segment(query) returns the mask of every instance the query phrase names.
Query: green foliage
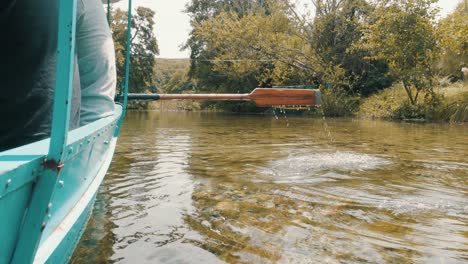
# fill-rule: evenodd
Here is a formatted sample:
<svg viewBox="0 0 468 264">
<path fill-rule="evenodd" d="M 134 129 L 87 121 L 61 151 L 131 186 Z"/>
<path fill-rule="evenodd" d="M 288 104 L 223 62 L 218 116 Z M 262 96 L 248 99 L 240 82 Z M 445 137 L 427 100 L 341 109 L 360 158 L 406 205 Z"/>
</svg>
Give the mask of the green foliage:
<svg viewBox="0 0 468 264">
<path fill-rule="evenodd" d="M 466 4 L 464 4 L 461 0 L 454 12 L 450 14 L 440 22 L 437 29 L 440 37 L 440 42 L 442 53 L 440 62 L 441 74 L 446 75 L 454 75 L 459 78 L 462 78 L 461 68 L 468 66 L 468 12 Z"/>
<path fill-rule="evenodd" d="M 223 11 L 216 15 L 199 23 L 194 24 L 195 28 L 192 34 L 193 38 L 204 39 L 204 47 L 206 51 L 211 51 L 212 58 L 216 61 L 211 63 L 211 67 L 214 71 L 226 74 L 226 78 L 238 78 L 255 77 L 250 81 L 264 86 L 289 84 L 308 83 L 316 82 L 316 71 L 313 66 L 316 59 L 314 52 L 299 33 L 300 29 L 293 22 L 289 15 L 290 7 L 282 1 L 269 1 L 268 10 L 259 7 L 247 13 L 240 14 L 230 11 Z"/>
<path fill-rule="evenodd" d="M 413 105 L 406 100 L 406 92 L 403 86 L 399 84 L 391 88 L 378 93 L 364 100 L 357 114 L 361 118 L 373 118 L 393 120 L 414 120 L 435 121 L 468 122 L 468 87 L 460 83 L 447 87 L 434 89 L 433 91 L 426 93 L 424 99 Z"/>
<path fill-rule="evenodd" d="M 191 64 L 189 73 L 189 77 L 195 80 L 197 85 L 197 91 L 203 92 L 226 93 L 245 93 L 250 91 L 259 86 L 269 86 L 266 84 L 259 82 L 257 77 L 262 74 L 262 71 L 244 71 L 240 74 L 234 74 L 235 72 L 219 68 L 219 64 L 233 64 L 230 62 L 214 62 L 220 58 L 221 51 L 214 47 L 207 37 L 207 32 L 203 32 L 199 34 L 198 26 L 218 15 L 222 13 L 232 13 L 239 17 L 261 10 L 269 10 L 268 1 L 262 0 L 241 1 L 221 0 L 192 0 L 187 6 L 186 11 L 191 17 L 191 23 L 194 28 L 185 46 L 191 50 Z M 218 108 L 223 108 L 229 110 L 233 109 L 231 102 L 221 102 L 216 104 Z M 245 107 L 233 107 L 236 109 L 241 109 Z M 247 103 L 234 103 L 242 105 Z M 239 59 L 239 57 L 234 57 L 234 59 Z"/>
<path fill-rule="evenodd" d="M 188 91 L 192 91 L 196 89 L 196 82 L 192 79 L 189 78 L 188 73 L 190 65 L 190 61 L 186 59 L 156 59 L 156 64 L 154 68 L 154 81 L 157 88 L 159 92 L 164 93 L 180 93 Z"/>
<path fill-rule="evenodd" d="M 386 62 L 381 59 L 365 60 L 370 55 L 366 50 L 352 48 L 361 39 L 362 35 L 361 23 L 370 16 L 374 9 L 364 0 L 351 0 L 349 1 L 316 1 L 316 11 L 310 34 L 309 41 L 321 60 L 329 63 L 332 68 L 339 68 L 343 70 L 342 81 L 338 82 L 339 86 L 349 91 L 367 96 L 377 91 L 390 86 L 392 82 L 392 78 L 388 74 L 389 69 Z M 322 83 L 330 80 L 330 74 L 325 74 L 322 78 Z"/>
<path fill-rule="evenodd" d="M 214 69 L 214 63 L 211 61 L 215 59 L 219 53 L 216 49 L 209 46 L 208 40 L 206 38 L 206 34 L 196 34 L 197 26 L 206 21 L 224 12 L 230 12 L 240 17 L 244 15 L 260 8 L 267 8 L 267 2 L 262 0 L 254 1 L 207 0 L 193 0 L 187 5 L 186 12 L 192 17 L 191 21 L 193 28 L 189 39 L 184 48 L 190 48 L 192 61 L 189 73 L 191 77 L 196 78 L 200 85 L 202 90 L 212 90 L 216 91 L 220 89 L 220 85 L 232 86 L 224 89 L 233 91 L 246 88 L 233 87 L 240 81 L 231 79 L 225 72 L 221 72 Z M 246 83 L 252 85 L 256 81 L 248 79 Z M 250 76 L 242 76 L 247 79 Z"/>
<path fill-rule="evenodd" d="M 424 105 L 417 103 L 419 104 L 411 104 L 406 101 L 393 113 L 392 119 L 396 120 L 417 121 L 424 121 L 425 119 L 425 109 Z"/>
<path fill-rule="evenodd" d="M 393 87 L 386 89 L 375 94 L 365 99 L 360 106 L 359 110 L 356 114 L 361 118 L 380 119 L 393 119 L 395 113 L 400 107 L 403 104 L 407 101 L 406 97 L 407 97 L 405 90 L 401 84 L 398 84 Z"/>
<path fill-rule="evenodd" d="M 142 7 L 138 7 L 132 17 L 131 57 L 130 64 L 130 69 L 129 88 L 130 92 L 143 92 L 148 91 L 155 92 L 153 80 L 153 68 L 155 65 L 155 57 L 159 52 L 157 42 L 154 33 L 154 18 L 155 12 L 148 8 Z M 117 9 L 112 12 L 112 21 L 111 25 L 112 29 L 116 52 L 116 58 L 118 82 L 121 83 L 124 77 L 125 67 L 126 27 L 127 29 L 127 12 Z"/>
<path fill-rule="evenodd" d="M 391 72 L 398 80 L 402 81 L 404 87 L 411 105 L 416 105 L 418 101 L 418 96 L 421 91 L 427 91 L 431 90 L 433 85 L 434 71 L 433 69 L 438 55 L 438 49 L 435 26 L 435 16 L 438 11 L 432 7 L 436 0 L 383 0 L 374 13 L 374 18 L 367 26 L 361 44 L 366 48 L 371 51 L 373 59 L 379 59 L 386 60 L 389 64 Z"/>
<path fill-rule="evenodd" d="M 283 84 L 299 77 L 295 72 L 302 71 L 307 71 L 309 76 L 313 75 L 311 68 L 302 61 L 297 59 L 300 53 L 307 56 L 303 50 L 304 42 L 298 37 L 292 35 L 293 29 L 284 9 L 276 5 L 269 14 L 259 11 L 241 16 L 231 12 L 222 12 L 217 16 L 196 25 L 193 35 L 205 40 L 207 49 L 217 51 L 211 66 L 213 70 L 224 74 L 228 79 L 236 79 L 254 77 L 252 81 L 264 86 Z"/>
<path fill-rule="evenodd" d="M 130 87 L 132 92 L 157 91 L 167 93 L 200 92 L 231 93 L 248 93 L 256 87 L 269 87 L 273 85 L 287 85 L 310 84 L 329 87 L 323 90 L 322 111 L 327 116 L 350 116 L 359 108 L 358 115 L 362 117 L 392 119 L 412 119 L 466 121 L 468 105 L 466 88 L 452 95 L 446 92 L 454 90 L 450 83 L 446 82 L 447 87 L 434 90 L 435 66 L 445 75 L 460 75 L 460 68 L 466 66 L 468 45 L 467 10 L 461 1 L 455 11 L 436 26 L 437 10 L 432 6 L 437 0 L 350 0 L 346 1 L 326 0 L 313 0 L 314 16 L 297 14 L 292 0 L 191 0 L 185 9 L 191 18 L 193 29 L 185 47 L 191 50 L 191 60 L 155 60 L 158 49 L 153 33 L 154 25 L 154 12 L 146 8 L 138 8 L 132 22 L 132 60 Z M 126 13 L 117 9 L 113 14 L 112 26 L 116 48 L 119 82 L 123 75 L 126 17 Z M 245 102 L 204 102 L 203 107 L 237 112 L 266 110 Z M 401 82 L 387 89 L 395 81 Z M 149 106 L 138 103 L 139 108 Z"/>
<path fill-rule="evenodd" d="M 388 73 L 389 69 L 385 61 L 380 59 L 366 60 L 367 51 L 352 49 L 353 44 L 360 39 L 362 34 L 360 24 L 373 9 L 365 0 L 339 1 L 316 1 L 317 12 L 314 21 L 298 15 L 289 1 L 283 0 L 257 1 L 232 1 L 226 6 L 227 1 L 206 2 L 193 0 L 186 10 L 192 15 L 192 24 L 194 28 L 187 46 L 192 52 L 191 77 L 196 79 L 200 89 L 212 92 L 248 92 L 256 86 L 268 87 L 272 85 L 322 84 L 331 83 L 338 89 L 345 90 L 350 94 L 360 94 L 367 95 L 389 86 L 392 80 Z M 242 5 L 250 3 L 249 9 L 231 8 L 230 6 Z"/>
<path fill-rule="evenodd" d="M 420 101 L 415 104 L 411 104 L 406 100 L 398 106 L 392 114 L 390 119 L 397 120 L 415 120 L 426 121 L 433 120 L 431 121 L 440 120 L 441 112 L 444 111 L 444 106 L 446 99 L 442 93 L 437 93 L 432 90 L 426 93 L 423 101 Z"/>
<path fill-rule="evenodd" d="M 428 114 L 428 118 L 435 121 L 463 122 L 468 122 L 468 85 L 465 83 L 460 82 L 449 85 L 451 86 L 436 89 L 440 100 L 436 104 L 432 105 Z"/>
<path fill-rule="evenodd" d="M 385 59 L 389 61 L 392 74 L 403 83 L 366 99 L 360 107 L 358 115 L 362 117 L 391 119 L 396 120 L 414 120 L 462 122 L 466 122 L 468 114 L 468 97 L 465 84 L 450 85 L 446 82 L 442 88 L 435 88 L 433 83 L 435 62 L 438 58 L 438 42 L 441 47 L 441 63 L 442 73 L 449 74 L 454 70 L 458 72 L 466 58 L 467 40 L 466 13 L 462 12 L 463 8 L 459 5 L 456 11 L 441 21 L 436 33 L 434 25 L 434 17 L 437 11 L 430 6 L 435 1 L 413 0 L 403 1 L 382 1 L 375 14 L 375 18 L 366 25 L 366 33 L 361 43 L 372 52 L 373 58 Z M 418 95 L 420 91 L 424 92 L 423 100 L 418 100 Z"/>
<path fill-rule="evenodd" d="M 330 117 L 341 117 L 352 116 L 359 106 L 359 101 L 360 101 L 359 97 L 352 97 L 342 89 L 322 89 L 322 102 L 321 107 L 325 116 Z"/>
<path fill-rule="evenodd" d="M 363 118 L 397 120 L 425 120 L 429 118 L 433 119 L 435 111 L 436 101 L 424 100 L 426 102 L 420 102 L 414 105 L 409 103 L 407 99 L 407 95 L 403 85 L 398 84 L 391 88 L 378 93 L 366 99 L 361 105 L 357 115 Z M 440 95 L 433 94 L 438 100 Z M 427 116 L 432 113 L 431 117 Z"/>
<path fill-rule="evenodd" d="M 466 92 L 450 100 L 445 108 L 444 112 L 443 110 L 442 120 L 447 120 L 451 122 L 468 122 L 468 92 Z"/>
</svg>

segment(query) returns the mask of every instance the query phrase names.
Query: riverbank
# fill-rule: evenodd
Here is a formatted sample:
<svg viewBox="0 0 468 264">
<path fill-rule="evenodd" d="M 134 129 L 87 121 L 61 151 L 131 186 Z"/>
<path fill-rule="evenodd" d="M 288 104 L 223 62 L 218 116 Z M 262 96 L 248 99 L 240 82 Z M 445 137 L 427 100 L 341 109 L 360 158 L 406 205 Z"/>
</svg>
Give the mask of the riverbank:
<svg viewBox="0 0 468 264">
<path fill-rule="evenodd" d="M 373 119 L 413 121 L 434 122 L 468 122 L 468 83 L 457 82 L 457 83 L 442 85 L 434 89 L 433 94 L 422 94 L 417 104 L 412 105 L 408 102 L 408 98 L 404 89 L 400 84 L 395 85 L 376 94 L 367 98 L 363 99 L 358 109 L 354 115 L 360 118 Z"/>
<path fill-rule="evenodd" d="M 305 111 L 292 111 L 293 114 L 301 114 L 313 117 L 352 117 L 362 119 L 373 119 L 395 121 L 430 122 L 468 122 L 468 83 L 457 82 L 457 83 L 442 85 L 434 89 L 433 95 L 421 95 L 419 102 L 415 105 L 409 105 L 405 89 L 399 84 L 395 85 L 369 97 L 365 98 L 349 96 L 346 92 L 338 92 L 330 90 L 323 91 L 323 102 L 320 108 L 311 108 Z M 129 103 L 129 109 L 138 110 L 177 111 L 231 112 L 248 113 L 263 113 L 267 114 L 273 112 L 272 108 L 265 108 L 259 109 L 242 102 L 232 103 L 233 107 L 227 107 L 224 105 L 187 100 L 173 101 L 135 102 Z"/>
</svg>

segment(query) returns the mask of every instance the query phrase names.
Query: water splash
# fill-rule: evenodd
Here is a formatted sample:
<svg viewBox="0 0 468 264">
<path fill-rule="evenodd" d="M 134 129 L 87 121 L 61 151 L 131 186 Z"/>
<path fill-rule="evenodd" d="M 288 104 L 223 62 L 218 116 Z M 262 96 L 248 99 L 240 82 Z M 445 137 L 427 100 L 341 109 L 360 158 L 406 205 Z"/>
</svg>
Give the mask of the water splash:
<svg viewBox="0 0 468 264">
<path fill-rule="evenodd" d="M 276 108 L 278 107 L 272 107 L 273 111 L 273 113 L 275 117 L 276 120 L 279 120 L 279 116 L 277 115 L 276 110 L 278 109 L 280 114 L 284 114 L 283 115 L 286 121 L 286 127 L 289 127 L 290 126 L 289 121 L 286 115 L 286 111 L 282 108 L 280 107 Z"/>
<path fill-rule="evenodd" d="M 274 115 L 276 120 L 278 120 L 279 119 L 277 114 L 276 113 L 276 109 L 278 108 L 274 107 L 271 109 L 273 109 L 273 113 Z"/>
<path fill-rule="evenodd" d="M 373 155 L 350 152 L 344 152 L 338 151 L 333 153 L 316 153 L 297 156 L 290 156 L 284 159 L 274 161 L 269 164 L 265 170 L 266 174 L 280 175 L 287 178 L 297 178 L 315 176 L 319 173 L 333 176 L 334 174 L 341 175 L 340 172 L 360 171 L 367 170 L 373 170 L 385 166 L 390 165 L 392 162 L 384 158 L 375 156 Z"/>
<path fill-rule="evenodd" d="M 286 126 L 289 127 L 289 121 L 286 115 L 286 110 L 285 109 L 281 109 L 283 114 L 286 121 Z"/>
<path fill-rule="evenodd" d="M 328 125 L 326 118 L 325 113 L 322 108 L 322 115 L 323 125 L 324 131 L 330 142 L 333 143 L 335 142 L 335 140 Z"/>
</svg>

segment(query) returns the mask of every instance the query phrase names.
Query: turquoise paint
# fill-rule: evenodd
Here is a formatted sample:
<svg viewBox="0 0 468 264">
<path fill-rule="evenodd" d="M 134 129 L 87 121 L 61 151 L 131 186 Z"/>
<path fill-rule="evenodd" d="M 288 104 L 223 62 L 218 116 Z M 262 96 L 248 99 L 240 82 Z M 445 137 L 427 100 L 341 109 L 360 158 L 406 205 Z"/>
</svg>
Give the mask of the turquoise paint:
<svg viewBox="0 0 468 264">
<path fill-rule="evenodd" d="M 76 0 L 69 1 L 63 0 L 59 2 L 58 23 L 58 33 L 57 54 L 56 77 L 54 94 L 53 115 L 51 134 L 51 138 L 47 158 L 47 160 L 52 162 L 50 166 L 45 166 L 42 175 L 38 178 L 32 193 L 31 202 L 25 216 L 24 222 L 21 228 L 19 237 L 13 257 L 12 263 L 32 263 L 41 238 L 43 231 L 49 220 L 50 208 L 54 205 L 50 202 L 53 197 L 56 185 L 62 176 L 57 166 L 62 162 L 62 158 L 66 145 L 68 133 L 70 115 L 73 77 L 74 71 L 75 39 L 76 11 Z"/>
<path fill-rule="evenodd" d="M 82 235 L 86 228 L 86 225 L 91 216 L 92 211 L 95 200 L 95 196 L 87 206 L 87 207 L 84 211 L 80 216 L 76 223 L 73 227 L 67 234 L 60 244 L 54 252 L 49 258 L 46 262 L 51 264 L 62 263 L 67 263 L 73 255 L 73 253 Z"/>
<path fill-rule="evenodd" d="M 8 195 L 2 196 L 0 200 L 0 264 L 10 263 L 10 262 L 17 240 L 20 226 L 27 206 L 29 202 L 29 198 L 32 190 L 32 181 L 14 190 L 14 192 Z M 5 181 L 2 178 L 1 183 L 1 188 L 4 188 Z"/>
<path fill-rule="evenodd" d="M 66 161 L 65 166 L 62 171 L 60 179 L 64 184 L 56 184 L 56 188 L 54 196 L 51 200 L 52 206 L 48 212 L 54 217 L 49 219 L 48 223 L 43 232 L 44 237 L 50 236 L 55 229 L 60 223 L 63 218 L 67 215 L 69 211 L 78 201 L 82 195 L 88 188 L 95 177 L 103 161 L 107 154 L 108 146 L 104 143 L 112 140 L 114 129 L 101 133 L 98 138 L 97 133 L 92 133 L 90 136 L 91 142 L 85 145 L 75 154 Z"/>
<path fill-rule="evenodd" d="M 57 161 L 61 160 L 63 151 L 66 145 L 68 133 L 71 104 L 72 89 L 74 70 L 75 42 L 76 10 L 76 0 L 68 1 L 63 0 L 59 2 L 59 12 L 57 54 L 56 77 L 54 94 L 53 115 L 51 135 L 51 140 L 47 159 Z"/>
<path fill-rule="evenodd" d="M 37 159 L 43 160 L 47 153 L 47 149 L 50 143 L 50 139 L 46 139 L 3 152 L 0 152 L 0 180 L 3 177 L 7 177 L 8 173 L 17 168 L 27 163 Z M 80 144 L 82 145 L 87 144 L 87 137 L 91 134 L 100 131 L 107 126 L 113 126 L 117 121 L 115 116 L 121 116 L 122 110 L 121 106 L 117 105 L 113 116 L 108 117 L 101 119 L 75 130 L 71 131 L 67 140 L 67 145 L 73 147 L 73 144 Z M 69 152 L 64 152 L 65 161 L 70 154 Z M 14 157 L 18 157 L 19 159 L 13 160 Z"/>
<path fill-rule="evenodd" d="M 41 166 L 44 156 L 40 156 L 37 158 L 33 158 L 28 162 L 28 166 L 18 166 L 0 176 L 0 199 L 15 191 L 20 188 L 24 185 L 28 184 L 35 180 L 42 171 L 42 166 Z M 0 165 L 10 162 L 2 162 L 0 159 Z M 5 157 L 0 154 L 0 158 Z M 6 157 L 15 157 L 7 155 Z"/>
<path fill-rule="evenodd" d="M 54 232 L 70 211 L 77 203 L 94 179 L 104 159 L 113 155 L 113 149 L 109 149 L 109 142 L 112 138 L 118 121 L 121 116 L 122 110 L 117 104 L 114 116 L 102 119 L 70 132 L 63 158 L 65 165 L 61 173 L 62 186 L 59 182 L 55 187 L 54 197 L 51 201 L 55 206 L 51 207 L 49 214 L 51 216 L 46 227 L 43 232 L 39 245 L 39 250 L 43 250 L 42 245 Z M 0 264 L 9 263 L 13 252 L 22 218 L 30 200 L 33 182 L 40 176 L 42 168 L 42 161 L 46 154 L 50 139 L 41 141 L 0 153 L 0 167 L 2 171 L 0 175 L 0 235 L 1 239 L 0 254 Z M 54 259 L 60 259 L 60 256 L 69 256 L 73 250 L 75 244 L 69 241 L 78 241 L 81 233 L 73 232 L 66 235 L 67 241 L 61 242 L 59 247 L 53 252 Z M 86 223 L 78 221 L 73 226 L 73 230 L 82 229 Z M 11 162 L 11 157 L 23 157 L 19 162 Z M 6 189 L 7 180 L 11 180 Z M 34 155 L 23 155 L 30 152 Z M 61 262 L 49 262 L 53 263 L 63 263 Z"/>
<path fill-rule="evenodd" d="M 59 30 L 55 87 L 62 89 L 55 89 L 51 138 L 6 151 L 0 153 L 0 236 L 1 240 L 0 251 L 0 263 L 32 263 L 39 250 L 39 255 L 48 256 L 46 252 L 52 252 L 46 263 L 63 263 L 68 261 L 74 250 L 88 221 L 96 193 L 90 186 L 96 186 L 102 178 L 95 178 L 99 171 L 104 172 L 108 169 L 101 166 L 112 157 L 115 148 L 109 148 L 109 142 L 117 137 L 126 111 L 130 63 L 131 14 L 132 2 L 129 0 L 125 78 L 123 100 L 123 107 L 116 105 L 114 115 L 94 122 L 68 133 L 73 72 L 73 63 L 75 39 L 76 1 L 60 0 L 59 9 Z M 77 220 L 73 222 L 70 231 L 60 240 L 54 240 L 58 245 L 50 247 L 51 238 L 57 238 L 61 228 L 58 228 L 70 214 L 73 208 L 77 208 L 84 203 L 82 198 L 85 192 L 93 195 Z M 43 161 L 47 159 L 55 162 L 50 164 L 65 164 L 59 171 L 56 166 L 44 166 Z M 110 24 L 110 11 L 107 18 Z"/>
<path fill-rule="evenodd" d="M 119 121 L 117 129 L 115 133 L 116 137 L 117 136 L 120 130 L 123 120 L 125 116 L 128 98 L 129 73 L 130 71 L 130 63 L 131 41 L 131 32 L 132 10 L 132 0 L 129 0 L 128 3 L 127 25 L 126 40 L 126 50 L 125 71 L 124 89 L 123 98 L 123 113 L 121 118 Z"/>
</svg>

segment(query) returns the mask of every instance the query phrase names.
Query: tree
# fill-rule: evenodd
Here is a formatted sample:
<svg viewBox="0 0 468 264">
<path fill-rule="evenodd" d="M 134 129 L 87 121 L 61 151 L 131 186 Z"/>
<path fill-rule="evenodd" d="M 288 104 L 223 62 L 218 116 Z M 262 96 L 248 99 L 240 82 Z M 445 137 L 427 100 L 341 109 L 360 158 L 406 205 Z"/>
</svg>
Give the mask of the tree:
<svg viewBox="0 0 468 264">
<path fill-rule="evenodd" d="M 218 72 L 222 72 L 231 78 L 243 78 L 255 74 L 257 82 L 266 84 L 272 81 L 276 84 L 287 82 L 291 77 L 293 68 L 305 71 L 312 69 L 297 58 L 299 53 L 306 55 L 302 50 L 304 41 L 292 33 L 293 29 L 289 19 L 284 13 L 284 9 L 275 8 L 270 14 L 259 12 L 248 14 L 241 16 L 232 12 L 222 12 L 218 15 L 195 26 L 194 35 L 205 40 L 205 45 L 207 49 L 216 51 L 216 55 L 213 57 L 212 68 Z"/>
<path fill-rule="evenodd" d="M 153 79 L 153 69 L 155 65 L 155 57 L 159 52 L 157 41 L 154 35 L 154 18 L 155 12 L 148 8 L 142 7 L 138 7 L 135 14 L 132 17 L 131 55 L 130 66 L 129 88 L 130 92 L 142 92 L 147 91 L 156 92 Z M 126 39 L 127 17 L 127 12 L 117 9 L 112 14 L 112 23 L 111 23 L 113 34 L 116 53 L 116 58 L 118 82 L 122 83 L 125 71 L 125 55 Z"/>
<path fill-rule="evenodd" d="M 376 10 L 374 18 L 366 27 L 361 44 L 371 52 L 371 58 L 386 60 L 394 77 L 401 81 L 405 89 L 411 104 L 414 105 L 418 102 L 418 97 L 421 91 L 432 91 L 435 64 L 438 54 L 438 46 L 435 27 L 435 17 L 438 11 L 432 6 L 437 0 L 382 0 Z"/>
<path fill-rule="evenodd" d="M 222 63 L 230 64 L 230 61 L 219 61 L 220 51 L 211 46 L 205 34 L 198 34 L 196 27 L 224 12 L 228 12 L 240 17 L 247 15 L 260 9 L 264 10 L 268 10 L 268 1 L 263 0 L 193 0 L 186 6 L 186 11 L 190 16 L 193 29 L 187 42 L 184 47 L 191 50 L 191 63 L 189 73 L 190 78 L 196 80 L 198 91 L 208 92 L 231 93 L 239 93 L 250 92 L 253 88 L 264 85 L 257 81 L 258 72 L 251 72 L 238 76 L 233 76 L 229 71 L 225 71 L 217 68 L 216 65 Z M 243 102 L 218 102 L 218 106 L 228 110 L 239 111 L 246 109 L 253 110 L 252 104 Z"/>
<path fill-rule="evenodd" d="M 158 88 L 158 92 L 165 93 L 180 93 L 188 91 L 193 91 L 196 89 L 196 85 L 195 81 L 189 78 L 188 73 L 190 65 L 190 60 L 186 59 L 157 59 L 156 64 L 154 70 L 154 76 L 156 87 Z"/>
<path fill-rule="evenodd" d="M 368 52 L 361 49 L 354 49 L 353 46 L 362 38 L 362 23 L 372 14 L 373 10 L 372 6 L 364 0 L 349 0 L 347 1 L 321 0 L 314 1 L 316 10 L 313 22 L 310 26 L 310 33 L 309 42 L 323 61 L 330 63 L 332 69 L 337 68 L 341 69 L 343 74 L 338 80 L 337 85 L 349 91 L 362 94 L 366 96 L 391 85 L 392 79 L 388 74 L 389 69 L 387 63 L 380 59 L 366 60 L 365 58 L 369 56 Z M 322 80 L 323 83 L 328 80 Z"/>
<path fill-rule="evenodd" d="M 373 9 L 363 0 L 339 1 L 314 1 L 316 12 L 313 20 L 297 14 L 290 1 L 282 0 L 268 1 L 268 8 L 258 8 L 251 12 L 240 14 L 225 10 L 210 18 L 206 18 L 200 22 L 194 23 L 194 30 L 192 36 L 203 41 L 201 46 L 206 50 L 216 51 L 212 54 L 214 61 L 210 68 L 240 79 L 254 72 L 257 82 L 261 84 L 289 85 L 305 83 L 310 84 L 317 84 L 333 83 L 335 87 L 367 95 L 377 90 L 390 86 L 392 79 L 387 75 L 388 67 L 384 60 L 364 60 L 369 54 L 361 50 L 352 49 L 353 44 L 361 38 L 362 34 L 360 25 Z"/>
<path fill-rule="evenodd" d="M 460 2 L 454 12 L 442 20 L 438 26 L 438 32 L 440 36 L 441 51 L 441 73 L 447 75 L 451 74 L 454 75 L 461 75 L 461 68 L 468 66 L 468 40 L 468 11 L 466 3 Z"/>
<path fill-rule="evenodd" d="M 193 24 L 194 28 L 192 35 L 195 39 L 203 40 L 202 45 L 205 51 L 211 51 L 210 69 L 222 73 L 231 79 L 251 79 L 251 83 L 256 83 L 262 86 L 305 83 L 315 82 L 315 69 L 310 65 L 316 65 L 313 54 L 299 30 L 292 22 L 289 12 L 290 8 L 289 1 L 281 0 L 271 1 L 264 1 L 248 12 L 241 13 L 230 11 L 222 11 L 211 17 Z"/>
</svg>

